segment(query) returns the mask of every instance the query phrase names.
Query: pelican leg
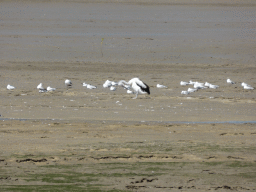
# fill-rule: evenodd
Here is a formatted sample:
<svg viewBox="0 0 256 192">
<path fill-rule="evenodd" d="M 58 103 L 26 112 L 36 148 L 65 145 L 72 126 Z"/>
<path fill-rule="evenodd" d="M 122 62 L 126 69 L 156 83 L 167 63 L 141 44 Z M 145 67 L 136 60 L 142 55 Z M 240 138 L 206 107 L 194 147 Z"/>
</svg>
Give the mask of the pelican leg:
<svg viewBox="0 0 256 192">
<path fill-rule="evenodd" d="M 136 99 L 138 95 L 138 92 L 136 92 L 136 96 L 132 99 Z"/>
</svg>

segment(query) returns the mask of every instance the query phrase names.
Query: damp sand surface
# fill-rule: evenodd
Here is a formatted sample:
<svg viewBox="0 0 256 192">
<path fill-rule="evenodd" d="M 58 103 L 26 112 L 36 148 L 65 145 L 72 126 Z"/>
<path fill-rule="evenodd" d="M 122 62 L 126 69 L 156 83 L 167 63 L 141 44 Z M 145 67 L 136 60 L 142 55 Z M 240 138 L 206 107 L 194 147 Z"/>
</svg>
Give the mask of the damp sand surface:
<svg viewBox="0 0 256 192">
<path fill-rule="evenodd" d="M 1 99 L 0 144 L 2 149 L 0 153 L 0 179 L 1 189 L 5 191 L 105 191 L 196 191 L 217 190 L 222 191 L 231 190 L 235 191 L 256 190 L 255 124 L 256 90 L 244 90 L 240 85 L 243 81 L 256 88 L 255 48 L 252 20 L 254 13 L 255 4 L 250 1 L 213 3 L 183 1 L 179 3 L 172 1 L 155 3 L 148 1 L 111 3 L 82 1 L 25 1 L 21 4 L 3 0 L 1 4 L 0 59 Z M 150 86 L 151 95 L 139 95 L 137 99 L 132 99 L 134 95 L 126 94 L 126 90 L 119 88 L 114 92 L 101 86 L 107 80 L 128 80 L 137 76 Z M 209 82 L 220 87 L 216 89 L 203 89 L 188 95 L 180 95 L 181 91 L 193 86 L 180 86 L 180 81 L 189 81 Z M 55 92 L 39 93 L 36 87 L 39 83 L 56 88 Z M 82 86 L 83 81 L 98 87 L 90 91 Z M 65 78 L 74 82 L 71 88 L 64 87 Z M 167 85 L 166 89 L 156 89 L 156 84 Z M 11 91 L 6 89 L 8 83 L 17 88 Z M 237 84 L 226 84 L 227 77 L 231 79 Z"/>
</svg>

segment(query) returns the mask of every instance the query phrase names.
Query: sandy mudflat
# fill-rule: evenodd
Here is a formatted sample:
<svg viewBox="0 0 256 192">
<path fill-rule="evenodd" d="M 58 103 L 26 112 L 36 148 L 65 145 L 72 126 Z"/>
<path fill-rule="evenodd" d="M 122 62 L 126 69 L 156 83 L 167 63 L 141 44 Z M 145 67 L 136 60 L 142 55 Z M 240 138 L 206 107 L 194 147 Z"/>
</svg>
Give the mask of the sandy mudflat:
<svg viewBox="0 0 256 192">
<path fill-rule="evenodd" d="M 158 3 L 151 1 L 92 2 L 88 1 L 25 1 L 21 2 L 3 1 L 0 7 L 0 77 L 1 105 L 0 136 L 0 183 L 2 191 L 173 191 L 251 191 L 256 190 L 256 139 L 256 107 L 256 90 L 244 90 L 240 85 L 243 81 L 256 88 L 255 37 L 255 3 L 250 1 L 223 1 L 219 2 L 205 1 L 162 1 Z M 115 81 L 123 79 L 128 80 L 137 76 L 150 86 L 151 95 L 139 95 L 136 100 L 121 87 L 114 92 L 101 86 L 107 79 Z M 212 83 L 221 87 L 214 89 L 203 89 L 185 96 L 180 94 L 182 90 L 187 90 L 189 86 L 181 87 L 179 82 L 189 80 Z M 56 87 L 57 91 L 46 93 L 38 93 L 36 86 L 41 82 L 46 86 Z M 82 86 L 83 81 L 97 86 L 96 90 L 89 90 Z M 64 79 L 70 79 L 73 83 L 72 88 L 67 89 L 64 84 Z M 158 83 L 169 87 L 165 89 L 156 89 Z M 6 89 L 8 83 L 17 88 L 11 91 Z M 237 83 L 232 85 L 226 83 L 228 77 Z"/>
</svg>

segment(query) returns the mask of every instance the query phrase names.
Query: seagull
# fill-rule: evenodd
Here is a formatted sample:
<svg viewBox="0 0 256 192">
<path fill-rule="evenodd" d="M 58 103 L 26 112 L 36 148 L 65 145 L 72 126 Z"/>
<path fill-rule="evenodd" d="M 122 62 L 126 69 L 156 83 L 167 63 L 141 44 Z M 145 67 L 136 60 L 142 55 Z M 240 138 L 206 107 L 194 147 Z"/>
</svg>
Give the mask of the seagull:
<svg viewBox="0 0 256 192">
<path fill-rule="evenodd" d="M 168 87 L 163 85 L 157 84 L 156 87 L 159 88 L 166 88 Z"/>
<path fill-rule="evenodd" d="M 68 79 L 65 80 L 65 85 L 69 87 L 72 86 L 72 82 Z"/>
<path fill-rule="evenodd" d="M 246 84 L 247 85 L 242 86 L 245 88 L 243 89 L 248 89 L 252 90 L 255 89 L 251 86 Z"/>
<path fill-rule="evenodd" d="M 113 86 L 117 86 L 119 84 L 116 82 L 112 81 L 111 84 Z"/>
<path fill-rule="evenodd" d="M 197 89 L 189 88 L 188 88 L 187 92 L 189 92 L 189 93 L 197 91 Z"/>
<path fill-rule="evenodd" d="M 128 89 L 127 92 L 128 94 L 132 94 L 133 92 L 133 91 Z"/>
<path fill-rule="evenodd" d="M 188 95 L 190 93 L 187 91 L 181 91 L 181 94 Z"/>
<path fill-rule="evenodd" d="M 43 85 L 41 82 L 37 87 L 37 89 L 42 90 L 43 88 L 44 90 Z"/>
<path fill-rule="evenodd" d="M 219 87 L 218 85 L 214 85 L 210 84 L 209 87 L 210 88 L 215 89 Z"/>
<path fill-rule="evenodd" d="M 133 92 L 137 95 L 132 99 L 136 99 L 139 93 L 140 94 L 150 94 L 150 89 L 148 85 L 140 80 L 139 78 L 133 78 L 128 82 L 127 82 L 123 80 L 119 81 L 118 84 L 118 85 L 125 86 L 123 85 L 128 85 L 132 86 L 129 88 L 133 90 Z"/>
<path fill-rule="evenodd" d="M 84 82 L 83 81 L 83 86 L 85 86 L 85 88 L 88 84 Z"/>
<path fill-rule="evenodd" d="M 184 86 L 190 84 L 187 82 L 182 81 L 181 80 L 180 85 Z"/>
<path fill-rule="evenodd" d="M 188 84 L 193 85 L 197 82 L 193 82 L 191 79 Z"/>
<path fill-rule="evenodd" d="M 49 85 L 47 88 L 47 91 L 55 91 L 57 89 L 55 88 L 51 88 Z"/>
<path fill-rule="evenodd" d="M 205 86 L 209 87 L 211 84 L 207 82 L 205 82 L 204 86 Z"/>
<path fill-rule="evenodd" d="M 112 84 L 112 82 L 108 80 L 107 79 L 103 85 L 104 88 L 107 88 L 111 86 Z"/>
<path fill-rule="evenodd" d="M 245 87 L 243 86 L 248 86 L 248 84 L 247 84 L 243 82 L 242 81 L 241 86 Z"/>
<path fill-rule="evenodd" d="M 8 84 L 7 87 L 8 90 L 12 90 L 16 88 L 15 87 Z"/>
<path fill-rule="evenodd" d="M 111 86 L 110 89 L 111 91 L 115 91 L 116 89 L 116 87 L 115 86 Z"/>
<path fill-rule="evenodd" d="M 88 83 L 86 87 L 89 89 L 96 89 L 97 87 L 89 84 Z"/>
<path fill-rule="evenodd" d="M 231 84 L 235 84 L 236 83 L 231 80 L 231 79 L 227 79 L 227 83 Z"/>
<path fill-rule="evenodd" d="M 206 88 L 204 85 L 204 83 L 195 82 L 194 84 L 194 88 L 198 89 L 202 89 Z"/>
<path fill-rule="evenodd" d="M 37 87 L 38 90 L 39 88 L 39 93 L 43 93 L 48 91 L 44 88 L 42 83 L 40 83 Z"/>
</svg>

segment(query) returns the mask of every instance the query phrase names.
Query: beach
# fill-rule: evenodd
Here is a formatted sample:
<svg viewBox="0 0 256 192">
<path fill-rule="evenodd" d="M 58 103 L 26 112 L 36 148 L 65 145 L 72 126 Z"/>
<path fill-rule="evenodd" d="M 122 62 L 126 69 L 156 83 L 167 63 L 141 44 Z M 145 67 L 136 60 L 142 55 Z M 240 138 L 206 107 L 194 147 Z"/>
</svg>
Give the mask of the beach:
<svg viewBox="0 0 256 192">
<path fill-rule="evenodd" d="M 0 184 L 3 191 L 197 191 L 222 191 L 231 190 L 235 191 L 256 190 L 255 174 L 256 170 L 255 140 L 256 90 L 246 90 L 240 85 L 243 81 L 256 88 L 255 41 L 255 3 L 250 1 L 178 1 L 107 1 L 58 1 L 2 1 L 0 9 L 0 43 L 0 77 L 1 81 L 0 142 L 2 149 L 0 153 Z M 137 99 L 120 86 L 115 92 L 101 86 L 107 80 L 116 81 L 127 80 L 138 77 L 150 86 L 150 95 L 138 95 Z M 181 86 L 179 82 L 189 80 L 218 85 L 217 89 L 202 89 L 183 96 L 180 92 L 188 89 L 191 85 Z M 36 88 L 39 83 L 56 88 L 53 92 L 39 93 Z M 82 86 L 83 81 L 98 87 L 92 90 Z M 73 87 L 67 88 L 64 83 L 65 79 L 71 79 Z M 8 84 L 15 86 L 15 90 L 6 90 Z M 236 83 L 231 85 L 226 82 L 229 77 Z M 156 88 L 157 84 L 166 85 L 164 89 Z"/>
</svg>

